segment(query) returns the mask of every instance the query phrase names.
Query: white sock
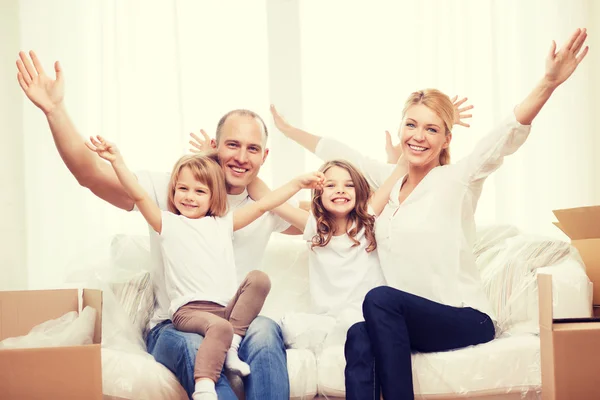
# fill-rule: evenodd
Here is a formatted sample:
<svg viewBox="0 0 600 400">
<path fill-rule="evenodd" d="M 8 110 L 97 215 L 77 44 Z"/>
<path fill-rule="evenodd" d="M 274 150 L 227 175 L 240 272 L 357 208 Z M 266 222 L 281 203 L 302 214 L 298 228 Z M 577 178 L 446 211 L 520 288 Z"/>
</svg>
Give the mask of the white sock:
<svg viewBox="0 0 600 400">
<path fill-rule="evenodd" d="M 192 400 L 218 400 L 215 388 L 215 384 L 212 380 L 208 379 L 201 379 L 195 383 L 195 390 L 192 396 Z"/>
<path fill-rule="evenodd" d="M 225 367 L 235 373 L 243 377 L 244 377 L 250 374 L 250 366 L 246 363 L 239 359 L 238 352 L 239 346 L 241 342 L 242 338 L 239 334 L 234 334 L 231 346 L 227 353 L 225 361 Z"/>
</svg>

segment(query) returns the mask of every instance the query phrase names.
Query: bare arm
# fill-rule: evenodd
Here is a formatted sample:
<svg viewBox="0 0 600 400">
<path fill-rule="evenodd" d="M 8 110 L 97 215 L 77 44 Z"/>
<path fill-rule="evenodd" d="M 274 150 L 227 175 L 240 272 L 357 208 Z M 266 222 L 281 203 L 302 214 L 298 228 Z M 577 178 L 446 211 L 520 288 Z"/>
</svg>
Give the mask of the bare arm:
<svg viewBox="0 0 600 400">
<path fill-rule="evenodd" d="M 277 111 L 274 105 L 271 105 L 270 110 L 277 128 L 287 137 L 293 140 L 304 147 L 312 153 L 315 153 L 318 142 L 321 140 L 321 137 L 302 130 L 295 127 L 286 122 L 283 118 Z"/>
<path fill-rule="evenodd" d="M 567 43 L 565 43 L 556 53 L 556 44 L 553 40 L 551 48 L 546 60 L 546 71 L 544 77 L 535 87 L 532 91 L 515 109 L 515 116 L 518 122 L 523 125 L 530 125 L 552 94 L 556 88 L 569 78 L 586 55 L 588 51 L 588 46 L 581 50 L 587 37 L 587 33 L 585 29 L 577 29 Z"/>
<path fill-rule="evenodd" d="M 127 167 L 122 156 L 114 144 L 107 142 L 98 135 L 96 139 L 90 137 L 92 145 L 86 144 L 89 149 L 96 153 L 102 158 L 110 162 L 118 179 L 124 190 L 133 201 L 150 226 L 158 233 L 160 234 L 162 230 L 162 215 L 160 209 L 138 182 L 136 177 Z"/>
<path fill-rule="evenodd" d="M 290 233 L 286 233 L 292 228 L 289 228 L 285 231 L 281 232 L 287 234 L 300 234 L 304 231 L 309 215 L 307 211 L 293 206 L 287 203 L 285 203 L 271 210 L 281 218 L 292 225 L 295 229 Z M 248 191 L 250 196 L 253 200 L 258 201 L 269 195 L 271 191 L 265 183 L 259 178 L 255 178 L 248 187 Z"/>
<path fill-rule="evenodd" d="M 46 75 L 40 62 L 34 52 L 30 52 L 31 61 L 25 53 L 21 52 L 17 65 L 18 70 L 17 79 L 26 96 L 39 108 L 44 112 L 51 130 L 56 147 L 63 161 L 69 170 L 81 185 L 89 189 L 100 198 L 120 208 L 128 211 L 132 209 L 134 204 L 121 185 L 113 169 L 88 150 L 86 148 L 84 140 L 78 133 L 64 106 L 64 80 L 62 70 L 58 61 L 54 65 L 56 76 L 55 81 Z"/>
<path fill-rule="evenodd" d="M 407 172 L 406 162 L 402 161 L 402 157 L 401 155 L 392 173 L 379 188 L 375 191 L 370 200 L 369 204 L 374 211 L 376 216 L 379 216 L 388 202 L 391 192 L 397 181 L 403 177 Z"/>
<path fill-rule="evenodd" d="M 294 179 L 281 187 L 267 194 L 253 203 L 243 207 L 234 211 L 233 219 L 234 223 L 234 231 L 242 228 L 254 221 L 266 212 L 270 211 L 281 205 L 291 198 L 296 193 L 303 188 L 312 188 L 322 185 L 325 176 L 320 172 L 306 174 Z"/>
</svg>

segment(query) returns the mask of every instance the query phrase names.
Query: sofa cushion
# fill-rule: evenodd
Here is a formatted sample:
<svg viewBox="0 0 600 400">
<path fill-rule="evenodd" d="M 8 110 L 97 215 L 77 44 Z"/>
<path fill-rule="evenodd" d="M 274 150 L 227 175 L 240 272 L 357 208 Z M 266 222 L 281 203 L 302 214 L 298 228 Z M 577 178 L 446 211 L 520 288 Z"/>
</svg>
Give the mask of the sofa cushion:
<svg viewBox="0 0 600 400">
<path fill-rule="evenodd" d="M 537 336 L 527 334 L 500 338 L 485 344 L 454 351 L 435 353 L 417 353 L 412 355 L 414 394 L 440 395 L 458 393 L 462 394 L 488 391 L 502 393 L 518 392 L 516 393 L 540 392 L 541 386 L 539 340 Z M 345 397 L 344 373 L 345 363 L 343 345 L 325 349 L 320 356 L 318 362 L 318 385 L 320 394 L 329 397 Z"/>
</svg>

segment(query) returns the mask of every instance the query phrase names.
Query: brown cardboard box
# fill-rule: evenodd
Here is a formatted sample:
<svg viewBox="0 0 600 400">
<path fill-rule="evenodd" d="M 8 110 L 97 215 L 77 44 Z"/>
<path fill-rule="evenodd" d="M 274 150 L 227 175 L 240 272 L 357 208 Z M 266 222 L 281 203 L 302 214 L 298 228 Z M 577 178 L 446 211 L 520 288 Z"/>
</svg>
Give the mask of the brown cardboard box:
<svg viewBox="0 0 600 400">
<path fill-rule="evenodd" d="M 540 341 L 542 384 L 542 400 L 593 400 L 600 399 L 600 386 L 597 382 L 598 366 L 600 366 L 600 318 L 577 318 L 570 320 L 553 320 L 552 275 L 538 274 Z"/>
<path fill-rule="evenodd" d="M 586 271 L 589 278 L 593 285 L 593 304 L 600 305 L 600 206 L 594 206 L 590 207 L 586 207 L 558 210 L 553 211 L 559 222 L 555 223 L 571 240 L 572 245 L 578 250 L 586 267 Z"/>
<path fill-rule="evenodd" d="M 81 399 L 102 400 L 101 346 L 102 292 L 98 290 L 83 289 L 81 309 L 88 305 L 94 307 L 97 313 L 93 344 L 80 346 L 26 349 L 0 349 L 0 396 L 3 400 L 22 399 Z M 64 290 L 53 290 L 0 292 L 0 340 L 27 334 L 31 328 L 45 321 L 57 318 L 71 311 L 80 311 L 79 292 L 76 288 Z"/>
</svg>

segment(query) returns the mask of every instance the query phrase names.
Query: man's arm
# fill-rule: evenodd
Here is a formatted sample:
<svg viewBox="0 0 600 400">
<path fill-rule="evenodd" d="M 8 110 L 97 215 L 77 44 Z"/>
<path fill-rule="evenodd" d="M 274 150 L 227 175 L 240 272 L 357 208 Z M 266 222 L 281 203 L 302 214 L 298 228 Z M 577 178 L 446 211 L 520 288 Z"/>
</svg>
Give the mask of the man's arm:
<svg viewBox="0 0 600 400">
<path fill-rule="evenodd" d="M 26 95 L 46 116 L 57 149 L 64 163 L 80 185 L 89 189 L 97 196 L 115 206 L 128 211 L 133 209 L 134 203 L 124 190 L 111 166 L 101 160 L 86 148 L 84 139 L 78 133 L 66 110 L 64 103 L 64 81 L 62 69 L 57 61 L 54 66 L 56 74 L 55 81 L 46 75 L 41 64 L 34 52 L 30 52 L 31 59 L 23 52 L 19 52 L 20 58 L 17 62 L 18 73 L 17 78 L 20 85 Z"/>
<path fill-rule="evenodd" d="M 374 160 L 364 156 L 359 152 L 351 148 L 344 143 L 331 139 L 318 136 L 297 128 L 288 123 L 278 112 L 273 105 L 271 111 L 276 127 L 287 137 L 293 140 L 325 161 L 336 159 L 342 159 L 346 160 L 352 164 L 364 174 L 370 185 L 376 188 L 380 186 L 390 174 L 394 167 L 390 165 Z"/>
</svg>

